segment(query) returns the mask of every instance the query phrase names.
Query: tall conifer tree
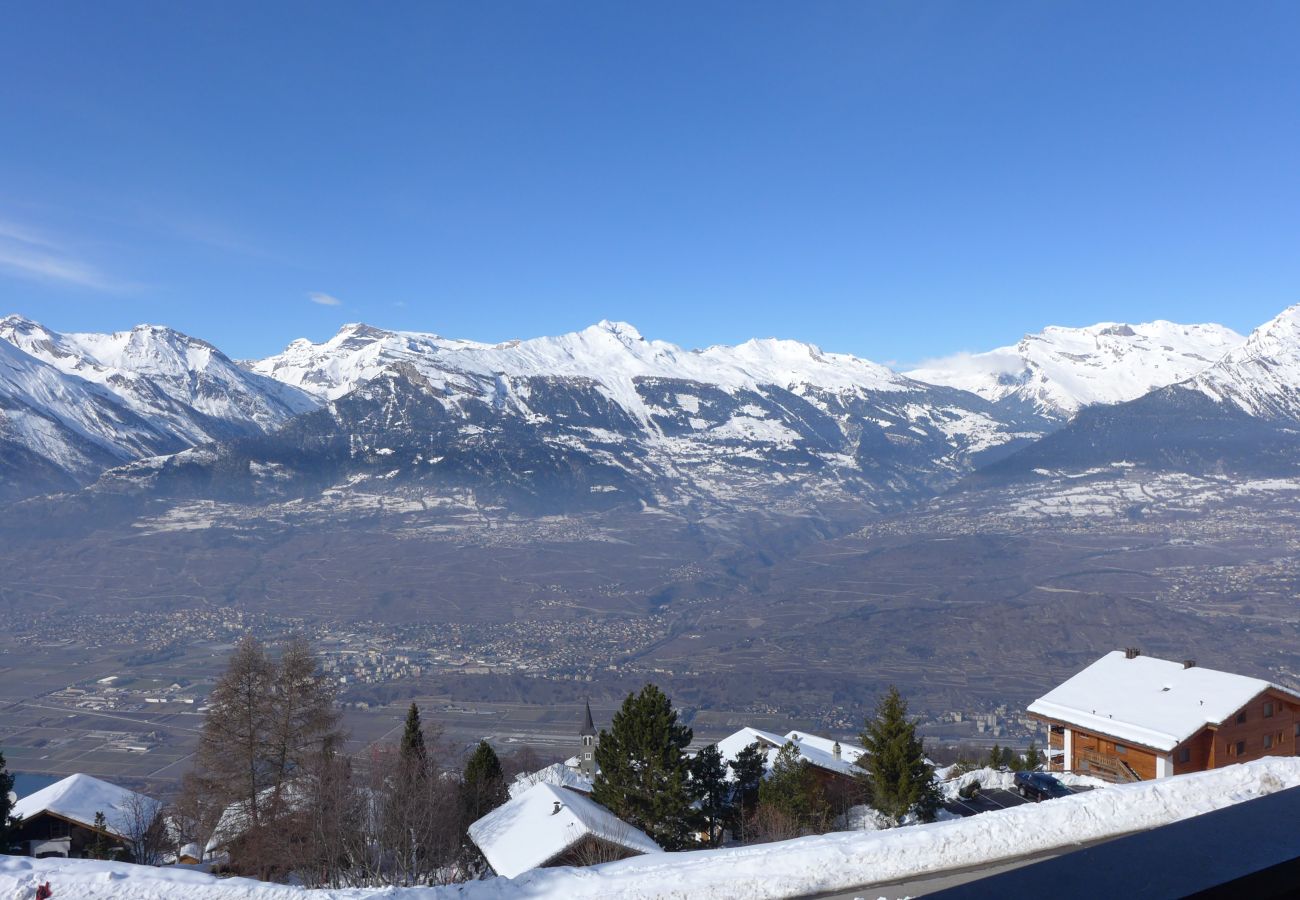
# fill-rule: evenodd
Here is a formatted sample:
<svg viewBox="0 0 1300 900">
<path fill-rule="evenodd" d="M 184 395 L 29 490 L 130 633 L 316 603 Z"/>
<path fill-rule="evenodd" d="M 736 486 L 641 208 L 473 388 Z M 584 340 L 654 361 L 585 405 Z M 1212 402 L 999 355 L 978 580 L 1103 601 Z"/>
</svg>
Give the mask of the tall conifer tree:
<svg viewBox="0 0 1300 900">
<path fill-rule="evenodd" d="M 508 798 L 502 766 L 496 753 L 487 741 L 481 741 L 468 760 L 462 776 L 462 793 L 466 827 L 503 803 Z"/>
<path fill-rule="evenodd" d="M 595 754 L 600 770 L 594 783 L 593 798 L 629 823 L 643 830 L 665 849 L 674 850 L 687 846 L 695 823 L 691 802 L 689 778 L 689 761 L 683 752 L 693 737 L 691 729 L 679 724 L 668 697 L 655 685 L 647 684 L 639 694 L 630 694 L 613 718 L 610 731 L 601 733 Z"/>
<path fill-rule="evenodd" d="M 423 768 L 427 765 L 427 755 L 424 732 L 421 723 L 419 711 L 416 703 L 412 702 L 407 713 L 404 729 L 400 745 L 400 751 L 403 761 L 412 766 Z"/>
<path fill-rule="evenodd" d="M 874 717 L 868 721 L 861 737 L 863 745 L 869 753 L 867 764 L 872 805 L 879 811 L 899 824 L 906 814 L 914 811 L 925 821 L 932 820 L 940 804 L 940 795 L 934 780 L 934 769 L 926 760 L 922 744 L 916 734 L 915 725 L 908 717 L 906 702 L 892 685 L 878 703 Z"/>
<path fill-rule="evenodd" d="M 714 846 L 720 840 L 724 824 L 731 816 L 731 788 L 726 779 L 726 763 L 716 744 L 710 744 L 700 750 L 691 762 L 692 787 L 706 824 L 709 844 Z"/>
</svg>

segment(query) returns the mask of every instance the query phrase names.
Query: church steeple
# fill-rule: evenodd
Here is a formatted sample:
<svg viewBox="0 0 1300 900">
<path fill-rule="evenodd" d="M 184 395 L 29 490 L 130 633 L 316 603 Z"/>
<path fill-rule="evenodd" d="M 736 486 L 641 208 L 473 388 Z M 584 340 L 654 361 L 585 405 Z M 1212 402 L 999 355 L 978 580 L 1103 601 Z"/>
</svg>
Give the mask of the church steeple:
<svg viewBox="0 0 1300 900">
<path fill-rule="evenodd" d="M 596 771 L 594 752 L 597 740 L 597 735 L 592 716 L 589 700 L 585 702 L 584 718 L 579 733 L 581 747 L 578 757 L 578 771 L 587 778 L 594 779 Z"/>
</svg>

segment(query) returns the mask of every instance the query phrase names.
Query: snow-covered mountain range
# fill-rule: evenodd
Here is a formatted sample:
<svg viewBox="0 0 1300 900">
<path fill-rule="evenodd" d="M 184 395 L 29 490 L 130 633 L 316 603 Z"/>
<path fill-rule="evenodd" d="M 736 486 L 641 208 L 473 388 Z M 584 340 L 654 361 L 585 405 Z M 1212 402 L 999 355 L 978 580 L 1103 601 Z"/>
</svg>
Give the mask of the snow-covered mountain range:
<svg viewBox="0 0 1300 900">
<path fill-rule="evenodd" d="M 274 449 L 259 441 L 259 475 L 250 475 L 242 493 L 259 496 L 291 489 L 300 482 L 356 484 L 382 478 L 390 488 L 414 482 L 422 490 L 469 491 L 479 504 L 569 509 L 629 502 L 658 503 L 850 496 L 894 499 L 905 494 L 933 491 L 956 478 L 984 454 L 1028 441 L 1038 432 L 971 393 L 917 382 L 871 362 L 792 341 L 761 340 L 695 351 L 644 338 L 631 325 L 606 321 L 572 334 L 490 345 L 353 324 L 321 344 L 296 340 L 285 352 L 250 365 L 254 371 L 309 391 L 327 404 L 318 414 L 300 419 Z M 169 482 L 167 465 L 151 476 Z"/>
<path fill-rule="evenodd" d="M 1247 473 L 1264 476 L 1293 475 L 1300 471 L 1300 305 L 1293 306 L 1259 327 L 1210 366 L 1185 379 L 1155 389 L 1125 403 L 1087 407 L 1062 428 L 1021 452 L 992 466 L 989 474 L 1049 478 L 1065 473 L 1102 473 L 1119 466 L 1141 465 L 1149 469 L 1220 475 Z"/>
<path fill-rule="evenodd" d="M 1053 420 L 1067 420 L 1087 405 L 1126 402 L 1161 387 L 1196 375 L 1242 344 L 1245 338 L 1230 329 L 1216 324 L 1183 325 L 1165 321 L 1137 324 L 1103 323 L 1081 328 L 1049 327 L 1038 333 L 1025 335 L 1017 344 L 977 354 L 966 354 L 935 360 L 907 373 L 913 379 L 965 389 L 1007 408 L 1028 410 Z"/>
<path fill-rule="evenodd" d="M 244 370 L 211 345 L 167 328 L 143 326 L 115 334 L 59 334 L 19 315 L 0 319 L 0 438 L 7 446 L 0 498 L 88 482 L 108 467 L 146 457 L 174 453 L 196 445 L 271 430 L 319 404 L 313 397 L 295 388 Z M 13 466 L 21 448 L 44 463 L 35 472 L 30 465 Z"/>
<path fill-rule="evenodd" d="M 1080 413 L 1172 391 L 1194 391 L 1205 401 L 1253 417 L 1300 417 L 1300 310 L 1297 306 L 1244 338 L 1224 326 L 1154 323 L 1045 329 L 1012 347 L 940 361 L 902 375 L 866 360 L 794 341 L 768 339 L 692 350 L 645 338 L 629 324 L 605 321 L 573 334 L 491 344 L 350 324 L 320 344 L 300 339 L 266 360 L 237 364 L 206 342 L 154 325 L 114 334 L 60 334 L 16 315 L 0 320 L 0 498 L 87 484 L 115 466 L 110 485 L 188 493 L 204 491 L 259 498 L 339 487 L 392 490 L 407 486 L 423 494 L 456 493 L 478 504 L 568 509 L 622 503 L 850 499 L 889 503 L 939 491 L 975 468 L 1028 446 Z"/>
<path fill-rule="evenodd" d="M 1215 401 L 1231 405 L 1254 417 L 1279 420 L 1300 420 L 1300 304 L 1296 304 L 1260 326 L 1213 365 L 1179 385 L 1180 389 L 1196 391 Z"/>
</svg>

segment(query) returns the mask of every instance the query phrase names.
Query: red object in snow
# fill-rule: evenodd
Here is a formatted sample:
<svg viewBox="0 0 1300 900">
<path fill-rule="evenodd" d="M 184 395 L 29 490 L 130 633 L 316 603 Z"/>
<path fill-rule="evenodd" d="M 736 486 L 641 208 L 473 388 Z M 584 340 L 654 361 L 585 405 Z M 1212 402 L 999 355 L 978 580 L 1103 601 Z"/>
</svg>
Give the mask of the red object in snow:
<svg viewBox="0 0 1300 900">
<path fill-rule="evenodd" d="M 48 900 L 53 897 L 53 893 L 48 882 L 38 886 L 35 897 L 35 900 Z"/>
</svg>

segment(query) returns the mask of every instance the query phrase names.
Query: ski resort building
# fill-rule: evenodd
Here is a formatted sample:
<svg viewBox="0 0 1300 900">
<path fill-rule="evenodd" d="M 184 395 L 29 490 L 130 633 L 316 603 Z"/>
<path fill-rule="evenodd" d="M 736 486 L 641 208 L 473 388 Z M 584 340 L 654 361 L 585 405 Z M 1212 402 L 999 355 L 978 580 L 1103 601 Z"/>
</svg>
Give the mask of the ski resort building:
<svg viewBox="0 0 1300 900">
<path fill-rule="evenodd" d="M 1053 768 L 1095 775 L 1113 781 L 1136 781 L 1217 768 L 1267 756 L 1296 755 L 1300 730 L 1300 693 L 1260 679 L 1200 667 L 1192 660 L 1178 662 L 1143 656 L 1139 650 L 1130 649 L 1106 655 L 1028 706 L 1028 713 L 1048 726 Z"/>
<path fill-rule="evenodd" d="M 535 868 L 562 865 L 586 865 L 663 851 L 645 833 L 620 819 L 607 809 L 581 793 L 546 783 L 539 783 L 470 825 L 467 833 L 499 876 L 513 877 Z"/>
<path fill-rule="evenodd" d="M 20 820 L 12 836 L 12 846 L 22 854 L 35 857 L 55 857 L 86 858 L 97 845 L 106 852 L 127 852 L 133 835 L 140 836 L 151 825 L 161 806 L 151 798 L 85 774 L 75 774 L 15 802 L 11 815 Z M 103 823 L 96 825 L 97 814 L 103 814 Z"/>
</svg>

